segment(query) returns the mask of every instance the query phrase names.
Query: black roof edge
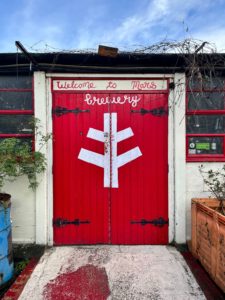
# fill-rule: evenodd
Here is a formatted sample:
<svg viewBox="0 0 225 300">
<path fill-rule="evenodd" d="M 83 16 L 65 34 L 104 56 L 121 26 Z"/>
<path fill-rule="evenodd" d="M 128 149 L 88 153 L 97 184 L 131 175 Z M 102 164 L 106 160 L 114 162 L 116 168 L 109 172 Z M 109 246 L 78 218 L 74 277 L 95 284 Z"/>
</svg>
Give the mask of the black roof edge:
<svg viewBox="0 0 225 300">
<path fill-rule="evenodd" d="M 29 62 L 27 57 L 22 53 L 0 53 L 0 74 L 12 74 L 16 72 L 23 74 L 31 73 L 35 71 L 44 71 L 50 73 L 102 73 L 171 73 L 187 71 L 189 62 L 195 56 L 192 54 L 176 54 L 172 53 L 166 54 L 120 53 L 116 58 L 108 57 L 103 57 L 93 53 L 60 53 L 30 53 L 37 63 L 37 66 Z M 225 53 L 215 53 L 213 54 L 197 54 L 198 60 L 202 66 L 207 67 L 207 63 L 213 65 L 216 69 L 224 72 L 225 68 Z"/>
</svg>

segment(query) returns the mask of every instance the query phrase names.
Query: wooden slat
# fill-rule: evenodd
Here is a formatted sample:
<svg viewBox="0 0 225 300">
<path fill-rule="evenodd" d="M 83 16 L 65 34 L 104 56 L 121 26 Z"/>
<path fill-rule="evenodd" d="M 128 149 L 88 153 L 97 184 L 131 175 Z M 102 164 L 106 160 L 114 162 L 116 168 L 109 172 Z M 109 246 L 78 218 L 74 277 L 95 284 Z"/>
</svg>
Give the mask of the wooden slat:
<svg viewBox="0 0 225 300">
<path fill-rule="evenodd" d="M 217 212 L 216 209 L 219 205 L 219 202 L 215 199 L 192 199 L 192 241 L 191 250 L 194 256 L 198 258 L 210 275 L 220 287 L 225 293 L 225 216 Z"/>
</svg>

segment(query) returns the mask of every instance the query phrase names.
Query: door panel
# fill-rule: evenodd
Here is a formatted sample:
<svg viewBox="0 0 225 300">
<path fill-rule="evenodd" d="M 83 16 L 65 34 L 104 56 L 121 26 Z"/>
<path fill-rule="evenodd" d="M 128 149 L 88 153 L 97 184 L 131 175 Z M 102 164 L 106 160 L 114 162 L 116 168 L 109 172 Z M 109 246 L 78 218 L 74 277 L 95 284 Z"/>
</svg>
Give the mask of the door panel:
<svg viewBox="0 0 225 300">
<path fill-rule="evenodd" d="M 85 101 L 85 94 L 54 93 L 53 106 L 54 160 L 54 244 L 94 244 L 98 243 L 127 244 L 168 244 L 168 224 L 159 224 L 168 220 L 168 123 L 167 104 L 168 94 L 121 93 L 113 94 L 92 94 L 92 98 L 111 99 L 109 103 L 95 101 L 91 102 Z M 106 169 L 95 164 L 107 165 Z"/>
<path fill-rule="evenodd" d="M 98 107 L 88 107 L 81 94 L 61 94 L 59 93 L 54 95 L 54 101 L 53 112 L 58 107 L 64 108 L 68 110 L 73 110 L 78 108 L 83 111 L 87 110 L 90 112 L 83 112 L 77 113 L 69 112 L 63 113 L 60 117 L 53 113 L 54 133 L 54 221 L 54 244 L 85 244 L 108 243 L 108 204 L 109 190 L 103 187 L 103 169 L 78 159 L 79 152 L 82 147 L 100 154 L 104 154 L 104 148 L 103 144 L 87 137 L 88 130 L 91 127 L 102 130 L 102 115 L 107 108 L 106 106 Z M 61 224 L 64 222 L 74 222 L 75 219 L 75 224 Z M 90 222 L 88 223 L 79 223 L 80 222 Z"/>
<path fill-rule="evenodd" d="M 139 147 L 142 154 L 139 158 L 119 168 L 119 189 L 111 189 L 111 242 L 114 244 L 168 244 L 168 224 L 161 227 L 148 223 L 144 225 L 141 220 L 151 221 L 156 219 L 163 218 L 166 222 L 168 219 L 168 183 L 167 179 L 168 175 L 168 137 L 167 94 L 139 94 L 140 101 L 136 107 L 132 107 L 129 103 L 123 106 L 111 106 L 111 111 L 117 111 L 118 117 L 118 131 L 130 126 L 134 135 L 130 138 L 118 144 L 118 155 L 119 155 L 137 146 Z M 141 113 L 143 109 L 150 111 L 160 107 L 165 111 L 162 115 L 157 115 L 157 111 Z"/>
</svg>

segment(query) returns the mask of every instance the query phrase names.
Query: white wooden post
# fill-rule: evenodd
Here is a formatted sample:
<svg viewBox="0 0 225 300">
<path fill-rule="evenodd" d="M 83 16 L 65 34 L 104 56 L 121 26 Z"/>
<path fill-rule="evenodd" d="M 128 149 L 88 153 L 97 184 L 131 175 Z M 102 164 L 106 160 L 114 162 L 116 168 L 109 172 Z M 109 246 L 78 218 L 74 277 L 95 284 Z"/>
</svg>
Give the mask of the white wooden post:
<svg viewBox="0 0 225 300">
<path fill-rule="evenodd" d="M 185 127 L 185 95 L 186 97 L 185 89 L 186 91 L 185 82 L 185 74 L 176 73 L 175 76 L 174 102 L 174 181 L 175 191 L 174 189 L 175 205 L 174 209 L 175 211 L 175 243 L 186 243 L 186 152 L 185 154 L 186 147 L 186 143 L 185 134 L 186 136 Z"/>
<path fill-rule="evenodd" d="M 47 244 L 47 214 L 48 216 L 47 207 L 47 171 L 46 171 L 38 176 L 39 185 L 36 190 L 35 196 L 36 200 L 36 244 L 43 244 L 43 245 Z M 46 96 L 46 80 L 44 72 L 34 72 L 34 99 L 35 117 L 39 119 L 41 128 L 43 134 L 47 134 L 47 114 L 46 110 L 47 106 L 46 101 L 47 97 Z M 38 136 L 35 141 L 35 148 L 37 151 L 40 147 L 40 141 Z M 47 145 L 41 149 L 42 153 L 47 156 Z"/>
</svg>

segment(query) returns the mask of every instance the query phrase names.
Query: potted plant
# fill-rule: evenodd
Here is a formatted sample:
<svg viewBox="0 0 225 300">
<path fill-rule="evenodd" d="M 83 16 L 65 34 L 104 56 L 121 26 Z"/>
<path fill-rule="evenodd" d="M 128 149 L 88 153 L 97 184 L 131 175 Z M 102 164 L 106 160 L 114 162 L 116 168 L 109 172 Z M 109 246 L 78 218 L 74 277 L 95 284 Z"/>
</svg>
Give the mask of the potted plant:
<svg viewBox="0 0 225 300">
<path fill-rule="evenodd" d="M 38 186 L 37 175 L 45 171 L 46 167 L 46 159 L 44 155 L 40 150 L 50 138 L 50 134 L 45 136 L 41 133 L 38 120 L 32 121 L 33 129 L 40 142 L 40 147 L 37 151 L 33 149 L 32 142 L 24 140 L 20 138 L 5 138 L 0 141 L 0 258 L 0 285 L 2 285 L 12 278 L 13 272 L 12 247 L 11 227 L 10 212 L 11 200 L 10 202 L 11 194 L 3 192 L 4 183 L 7 181 L 14 181 L 21 176 L 27 176 L 29 183 L 29 187 L 34 189 Z"/>
<path fill-rule="evenodd" d="M 200 172 L 206 185 L 211 193 L 215 197 L 211 198 L 197 199 L 192 199 L 192 237 L 191 250 L 193 254 L 201 263 L 221 289 L 225 292 L 225 165 L 219 170 L 211 170 L 206 171 L 202 165 L 200 168 Z"/>
</svg>

